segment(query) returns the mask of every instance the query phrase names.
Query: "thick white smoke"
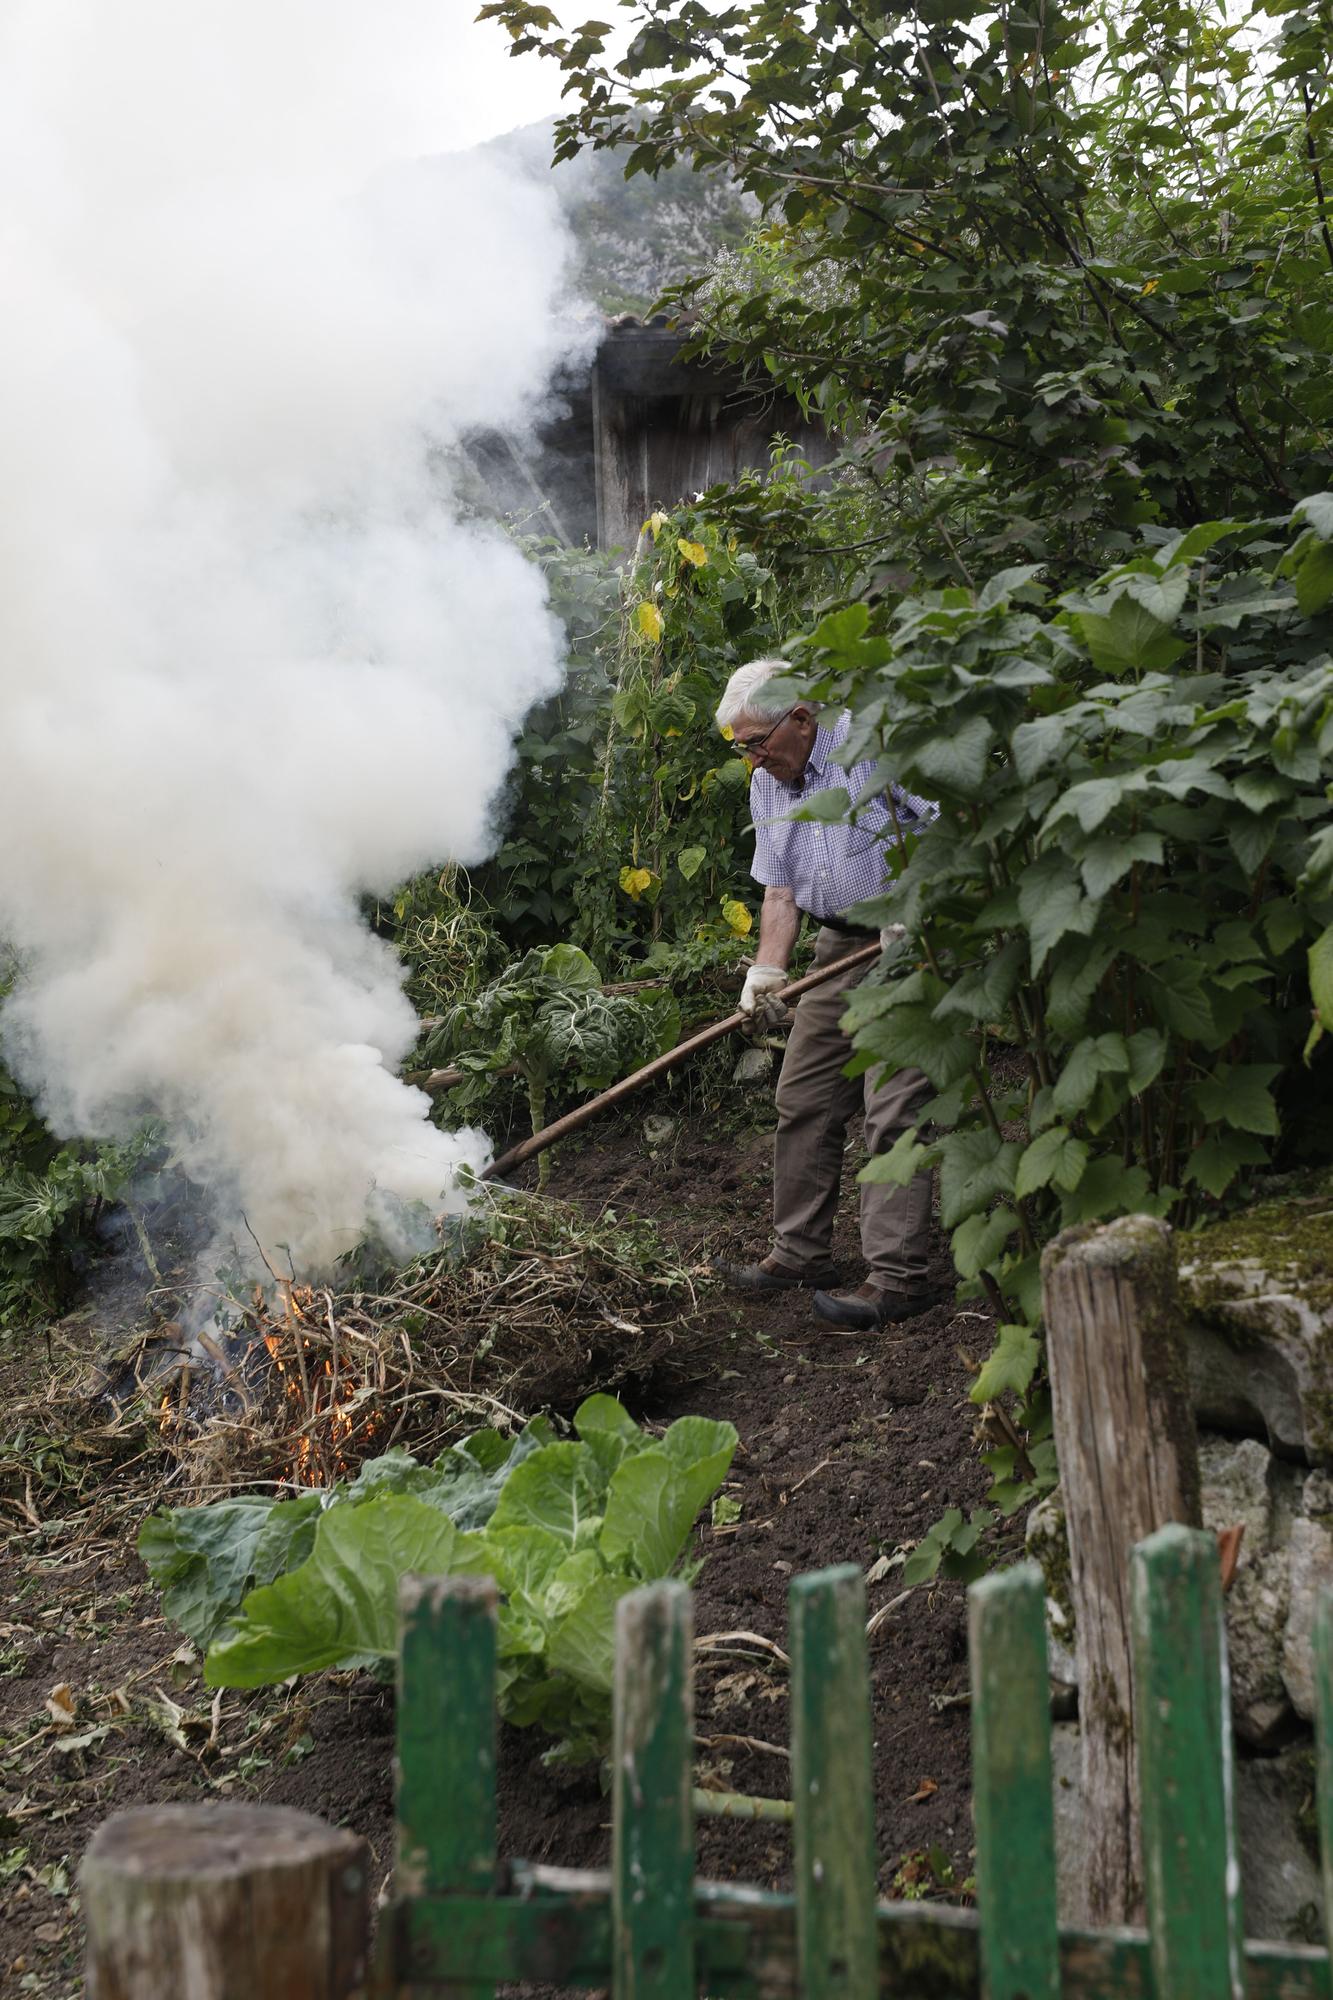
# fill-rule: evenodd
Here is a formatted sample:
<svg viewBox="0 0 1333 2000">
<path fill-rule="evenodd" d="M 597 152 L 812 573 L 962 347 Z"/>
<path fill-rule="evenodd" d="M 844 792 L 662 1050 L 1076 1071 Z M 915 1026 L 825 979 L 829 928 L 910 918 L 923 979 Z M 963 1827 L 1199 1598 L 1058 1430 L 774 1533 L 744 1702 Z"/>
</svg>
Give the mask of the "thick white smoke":
<svg viewBox="0 0 1333 2000">
<path fill-rule="evenodd" d="M 62 1134 L 118 1135 L 151 1110 L 166 1119 L 180 1162 L 270 1249 L 285 1243 L 301 1272 L 326 1266 L 405 1199 L 440 1203 L 460 1160 L 480 1157 L 479 1135 L 442 1136 L 427 1124 L 428 1101 L 392 1076 L 415 1033 L 394 960 L 359 921 L 355 900 L 433 862 L 480 857 L 516 721 L 559 677 L 559 644 L 538 577 L 495 531 L 457 523 L 442 492 L 438 450 L 471 425 L 521 425 L 572 333 L 557 311 L 565 244 L 547 190 L 488 161 L 426 172 L 402 163 L 447 146 L 452 40 L 467 18 L 456 0 L 7 0 L 0 17 L 0 420 L 0 935 L 19 947 L 27 970 L 0 1017 L 4 1053 Z"/>
</svg>

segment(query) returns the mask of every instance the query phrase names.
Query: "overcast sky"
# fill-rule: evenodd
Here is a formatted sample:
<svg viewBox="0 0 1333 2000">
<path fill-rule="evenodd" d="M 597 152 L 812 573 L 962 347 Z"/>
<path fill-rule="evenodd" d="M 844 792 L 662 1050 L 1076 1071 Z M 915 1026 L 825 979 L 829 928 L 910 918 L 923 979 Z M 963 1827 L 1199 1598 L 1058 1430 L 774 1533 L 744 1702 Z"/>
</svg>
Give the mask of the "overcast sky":
<svg viewBox="0 0 1333 2000">
<path fill-rule="evenodd" d="M 473 18 L 482 0 L 442 0 L 458 17 L 459 77 L 450 79 L 448 98 L 454 130 L 446 143 L 449 148 L 469 146 L 561 110 L 560 90 L 564 79 L 556 65 L 531 51 L 513 60 L 509 57 L 510 37 L 496 21 L 478 22 Z M 567 24 L 576 24 L 598 12 L 591 0 L 567 0 L 555 10 Z"/>
</svg>

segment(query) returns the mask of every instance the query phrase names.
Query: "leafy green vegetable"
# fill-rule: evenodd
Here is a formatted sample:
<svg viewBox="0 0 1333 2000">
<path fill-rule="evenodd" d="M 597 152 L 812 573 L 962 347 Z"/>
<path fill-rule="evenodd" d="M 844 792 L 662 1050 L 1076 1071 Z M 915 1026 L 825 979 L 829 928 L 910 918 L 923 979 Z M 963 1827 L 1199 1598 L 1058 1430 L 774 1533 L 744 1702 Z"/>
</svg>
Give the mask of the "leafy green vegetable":
<svg viewBox="0 0 1333 2000">
<path fill-rule="evenodd" d="M 279 1574 L 297 1544 L 296 1536 L 322 1504 L 313 1494 L 281 1503 L 262 1496 L 242 1496 L 199 1507 L 159 1512 L 144 1523 L 138 1539 L 139 1553 L 162 1592 L 163 1611 L 198 1644 L 209 1643 L 248 1589 Z M 265 1558 L 259 1553 L 267 1535 Z M 270 1528 L 276 1516 L 282 1526 Z"/>
<path fill-rule="evenodd" d="M 198 1644 L 207 1645 L 225 1626 L 249 1589 L 270 1583 L 311 1556 L 319 1515 L 332 1508 L 356 1506 L 391 1495 L 411 1496 L 446 1514 L 461 1529 L 477 1528 L 490 1519 L 508 1473 L 554 1438 L 549 1423 L 538 1417 L 513 1439 L 485 1429 L 442 1453 L 432 1466 L 423 1465 L 400 1447 L 365 1462 L 354 1480 L 290 1499 L 245 1495 L 204 1506 L 159 1511 L 144 1523 L 138 1539 L 138 1552 L 163 1594 L 163 1608 Z"/>
<path fill-rule="evenodd" d="M 526 1080 L 533 1131 L 545 1125 L 548 1087 L 559 1076 L 585 1090 L 596 1090 L 675 1044 L 680 1020 L 673 1000 L 655 990 L 641 994 L 603 993 L 598 969 L 584 952 L 568 942 L 528 951 L 482 990 L 446 1012 L 432 1046 L 464 1071 L 464 1082 L 451 1094 L 454 1108 L 465 1111 L 484 1089 L 481 1079 L 507 1069 L 518 1069 Z M 549 1154 L 541 1155 L 538 1186 L 544 1185 L 549 1171 Z"/>
<path fill-rule="evenodd" d="M 513 1441 L 484 1430 L 425 1467 L 399 1449 L 367 1463 L 354 1482 L 279 1502 L 250 1497 L 156 1515 L 141 1531 L 140 1550 L 163 1591 L 166 1610 L 209 1647 L 205 1670 L 210 1685 L 251 1687 L 305 1672 L 386 1662 L 397 1654 L 398 1583 L 404 1574 L 492 1574 L 503 1594 L 498 1637 L 500 1711 L 516 1723 L 538 1722 L 560 1738 L 566 1755 L 591 1754 L 607 1733 L 616 1602 L 641 1583 L 671 1574 L 684 1552 L 694 1520 L 725 1479 L 738 1440 L 731 1424 L 681 1417 L 659 1440 L 641 1430 L 613 1398 L 597 1394 L 579 1407 L 573 1440 L 555 1440 L 548 1424 L 536 1419 Z"/>
<path fill-rule="evenodd" d="M 445 1515 L 411 1496 L 390 1494 L 357 1508 L 332 1508 L 319 1520 L 309 1560 L 273 1582 L 250 1591 L 228 1629 L 209 1647 L 206 1675 L 211 1686 L 253 1687 L 337 1665 L 351 1666 L 393 1656 L 397 1644 L 399 1579 L 407 1573 L 460 1574 L 486 1569 L 479 1537 L 462 1534 Z"/>
</svg>

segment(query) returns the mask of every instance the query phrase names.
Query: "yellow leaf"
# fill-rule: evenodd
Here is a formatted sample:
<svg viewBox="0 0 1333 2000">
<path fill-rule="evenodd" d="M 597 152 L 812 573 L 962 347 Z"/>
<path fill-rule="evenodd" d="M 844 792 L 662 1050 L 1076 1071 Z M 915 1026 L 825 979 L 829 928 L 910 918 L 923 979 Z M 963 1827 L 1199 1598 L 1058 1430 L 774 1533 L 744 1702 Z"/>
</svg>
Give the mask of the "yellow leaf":
<svg viewBox="0 0 1333 2000">
<path fill-rule="evenodd" d="M 731 725 L 723 724 L 719 726 L 719 733 L 725 740 L 730 741 L 734 740 L 734 731 Z"/>
<path fill-rule="evenodd" d="M 1143 285 L 1141 292 L 1141 296 L 1145 296 L 1151 294 L 1158 288 L 1159 279 L 1151 279 Z"/>
<path fill-rule="evenodd" d="M 708 559 L 706 547 L 700 543 L 678 538 L 677 548 L 684 560 L 696 568 L 706 565 Z"/>
<path fill-rule="evenodd" d="M 68 1683 L 62 1681 L 52 1688 L 46 1700 L 45 1706 L 57 1730 L 67 1730 L 72 1726 L 76 1718 L 77 1701 Z"/>
<path fill-rule="evenodd" d="M 733 534 L 728 539 L 728 552 L 732 554 L 736 553 L 738 546 L 738 540 L 737 536 Z"/>
<path fill-rule="evenodd" d="M 663 620 L 660 612 L 655 604 L 645 600 L 638 605 L 635 616 L 636 625 L 641 636 L 655 644 L 661 641 L 663 630 Z"/>
<path fill-rule="evenodd" d="M 753 928 L 753 917 L 744 904 L 735 899 L 722 899 L 721 908 L 723 917 L 734 934 L 739 937 L 747 936 Z"/>
<path fill-rule="evenodd" d="M 662 527 L 666 525 L 669 516 L 664 511 L 658 510 L 651 515 L 645 524 L 646 529 L 652 533 L 655 542 L 658 538 Z"/>
<path fill-rule="evenodd" d="M 619 885 L 635 902 L 651 886 L 653 879 L 652 871 L 642 867 L 632 867 L 627 865 L 620 870 Z"/>
</svg>

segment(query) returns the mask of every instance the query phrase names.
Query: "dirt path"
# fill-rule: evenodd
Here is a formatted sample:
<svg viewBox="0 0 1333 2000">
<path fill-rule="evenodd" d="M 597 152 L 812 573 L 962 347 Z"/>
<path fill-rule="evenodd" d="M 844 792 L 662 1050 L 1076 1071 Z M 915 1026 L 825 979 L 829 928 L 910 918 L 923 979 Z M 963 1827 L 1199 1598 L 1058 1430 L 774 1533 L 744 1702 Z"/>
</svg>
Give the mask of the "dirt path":
<svg viewBox="0 0 1333 2000">
<path fill-rule="evenodd" d="M 0 1987 L 53 2000 L 78 1993 L 81 1943 L 73 1873 L 90 1832 L 110 1811 L 152 1800 L 238 1796 L 301 1806 L 366 1834 L 384 1880 L 391 1864 L 391 1697 L 364 1676 L 334 1676 L 212 1704 L 193 1658 L 163 1621 L 132 1547 L 139 1518 L 124 1518 L 123 1541 L 86 1547 L 61 1518 L 27 1520 L 22 1494 L 7 1499 L 7 1542 L 0 1556 Z M 824 1331 L 801 1294 L 744 1303 L 713 1290 L 703 1296 L 712 1357 L 706 1377 L 634 1412 L 652 1423 L 693 1409 L 734 1422 L 742 1440 L 726 1492 L 739 1517 L 698 1531 L 697 1631 L 751 1630 L 784 1644 L 790 1576 L 835 1562 L 890 1563 L 868 1589 L 872 1612 L 903 1591 L 895 1554 L 912 1545 L 948 1505 L 976 1505 L 986 1484 L 972 1447 L 964 1352 L 986 1352 L 990 1317 L 943 1302 L 913 1322 L 870 1337 Z M 889 1613 L 871 1640 L 878 1840 L 883 1893 L 960 1893 L 971 1868 L 963 1593 L 948 1585 L 915 1592 Z M 750 1130 L 734 1137 L 701 1120 L 681 1121 L 657 1153 L 649 1153 L 638 1116 L 559 1158 L 550 1191 L 599 1211 L 646 1215 L 689 1257 L 764 1244 L 771 1137 Z M 699 1668 L 700 1781 L 725 1789 L 786 1796 L 787 1699 L 781 1669 L 727 1656 Z M 606 1859 L 608 1807 L 594 1772 L 546 1770 L 536 1733 L 505 1730 L 501 1749 L 502 1840 L 507 1853 L 576 1866 Z M 700 1872 L 781 1887 L 790 1879 L 790 1835 L 780 1825 L 701 1822 Z M 0 1395 L 33 1394 L 49 1373 L 41 1339 L 0 1338 Z M 859 1280 L 853 1200 L 846 1200 L 836 1248 L 848 1277 Z M 942 1301 L 951 1301 L 947 1259 L 938 1245 L 934 1271 Z M 74 1728 L 51 1726 L 64 1703 L 75 1708 Z"/>
</svg>

